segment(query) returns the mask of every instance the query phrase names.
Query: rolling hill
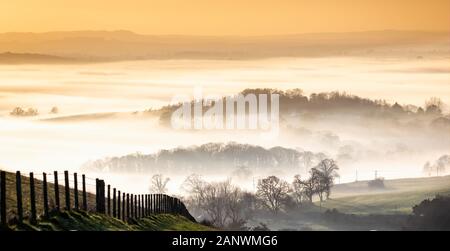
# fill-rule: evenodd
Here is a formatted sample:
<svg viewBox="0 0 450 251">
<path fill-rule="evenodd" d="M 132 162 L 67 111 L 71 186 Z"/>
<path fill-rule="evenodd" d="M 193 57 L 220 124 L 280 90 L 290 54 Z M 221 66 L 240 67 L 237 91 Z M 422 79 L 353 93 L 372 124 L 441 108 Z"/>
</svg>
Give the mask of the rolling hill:
<svg viewBox="0 0 450 251">
<path fill-rule="evenodd" d="M 442 177 L 420 178 L 388 180 L 385 181 L 385 189 L 369 189 L 366 181 L 362 181 L 340 185 L 336 185 L 333 189 L 331 199 L 322 203 L 323 208 L 331 209 L 335 208 L 343 213 L 368 215 L 369 214 L 411 214 L 413 206 L 418 204 L 423 200 L 432 198 L 438 195 L 450 195 L 450 176 L 444 176 Z M 317 201 L 315 205 L 321 205 Z"/>
<path fill-rule="evenodd" d="M 95 213 L 95 195 L 88 192 L 87 197 L 88 211 L 77 210 L 56 212 L 52 210 L 48 219 L 39 216 L 38 223 L 32 226 L 27 220 L 30 214 L 30 200 L 28 196 L 30 194 L 29 177 L 22 176 L 23 207 L 25 221 L 20 224 L 17 223 L 15 217 L 16 210 L 15 206 L 17 203 L 16 199 L 15 174 L 6 172 L 6 190 L 7 218 L 9 222 L 9 226 L 3 230 L 48 231 L 172 231 L 203 231 L 214 230 L 211 228 L 200 224 L 180 215 L 166 214 L 154 214 L 147 217 L 127 222 L 114 218 L 104 214 Z M 43 184 L 41 180 L 35 178 L 36 210 L 38 215 L 42 215 L 43 211 Z M 49 200 L 50 209 L 54 203 L 53 193 L 55 184 L 48 182 Z M 59 190 L 61 202 L 63 205 L 64 191 L 64 186 L 59 185 Z M 71 192 L 71 201 L 74 201 L 73 190 Z M 79 200 L 81 201 L 81 192 Z M 49 181 L 52 179 L 50 175 Z"/>
<path fill-rule="evenodd" d="M 75 59 L 64 57 L 55 56 L 42 54 L 24 53 L 16 53 L 6 52 L 4 53 L 0 53 L 0 64 L 60 64 L 75 63 L 80 61 Z"/>
<path fill-rule="evenodd" d="M 449 55 L 448 45 L 449 41 L 447 32 L 395 31 L 373 31 L 349 33 L 320 33 L 265 36 L 200 36 L 170 35 L 160 36 L 139 34 L 123 30 L 116 31 L 76 31 L 33 33 L 0 33 L 0 50 L 18 53 L 31 53 L 44 54 L 81 59 L 91 61 L 122 60 L 165 59 L 255 59 L 279 57 L 310 57 L 333 56 L 387 56 L 392 57 L 398 56 L 417 57 L 443 55 Z"/>
</svg>

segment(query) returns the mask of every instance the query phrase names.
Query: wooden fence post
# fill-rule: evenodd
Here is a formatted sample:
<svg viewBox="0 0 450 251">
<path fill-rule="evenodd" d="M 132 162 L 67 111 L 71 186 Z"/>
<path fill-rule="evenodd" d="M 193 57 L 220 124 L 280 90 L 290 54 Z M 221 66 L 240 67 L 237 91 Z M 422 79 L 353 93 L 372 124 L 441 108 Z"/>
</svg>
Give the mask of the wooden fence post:
<svg viewBox="0 0 450 251">
<path fill-rule="evenodd" d="M 145 216 L 148 216 L 148 194 L 145 194 Z"/>
<path fill-rule="evenodd" d="M 150 195 L 151 209 L 151 213 L 154 214 L 155 213 L 154 208 L 154 194 L 152 194 Z"/>
<path fill-rule="evenodd" d="M 141 211 L 141 217 L 145 217 L 145 201 L 144 196 L 145 195 L 141 194 L 141 200 L 142 204 Z"/>
<path fill-rule="evenodd" d="M 79 208 L 78 191 L 78 184 L 77 173 L 74 173 L 74 207 L 77 211 Z"/>
<path fill-rule="evenodd" d="M 36 206 L 35 185 L 34 187 L 34 175 L 31 171 L 29 175 L 30 183 L 30 211 L 31 209 L 30 222 L 31 224 L 35 224 L 37 223 Z"/>
<path fill-rule="evenodd" d="M 134 212 L 134 195 L 132 194 L 129 196 L 131 197 L 130 200 L 130 212 L 131 210 L 130 218 L 134 218 L 135 217 Z"/>
<path fill-rule="evenodd" d="M 160 194 L 158 194 L 158 198 L 159 196 L 158 201 L 158 209 L 159 213 L 160 213 L 164 212 L 161 210 L 163 209 L 162 204 L 162 195 Z"/>
<path fill-rule="evenodd" d="M 161 196 L 161 212 L 164 213 L 165 213 L 165 199 L 163 194 L 159 195 Z"/>
<path fill-rule="evenodd" d="M 117 194 L 117 218 L 120 219 L 121 219 L 121 191 L 119 190 Z"/>
<path fill-rule="evenodd" d="M 134 200 L 135 198 L 134 203 L 134 207 L 135 213 L 134 211 L 135 218 L 138 218 L 138 210 L 137 199 L 137 195 L 134 195 Z"/>
<path fill-rule="evenodd" d="M 102 180 L 96 179 L 96 201 L 97 206 L 96 206 L 98 214 L 99 213 L 103 213 L 103 215 L 106 211 L 105 204 L 105 182 Z"/>
<path fill-rule="evenodd" d="M 153 197 L 153 213 L 156 214 L 157 212 L 157 206 L 156 208 L 157 202 L 157 194 L 154 194 Z"/>
<path fill-rule="evenodd" d="M 145 217 L 145 203 L 144 196 L 145 195 L 141 194 L 141 205 L 142 203 L 141 208 L 141 217 Z"/>
<path fill-rule="evenodd" d="M 155 194 L 155 213 L 158 214 L 159 212 L 159 194 Z"/>
<path fill-rule="evenodd" d="M 96 194 L 95 192 L 96 196 L 96 212 L 99 212 L 99 180 L 97 177 L 96 182 Z"/>
<path fill-rule="evenodd" d="M 8 225 L 7 224 L 6 219 L 6 173 L 5 171 L 1 171 L 0 174 L 0 224 L 4 226 Z"/>
<path fill-rule="evenodd" d="M 165 210 L 165 213 L 168 213 L 169 207 L 168 200 L 168 196 L 167 195 L 163 195 L 164 202 L 165 208 L 164 206 Z"/>
<path fill-rule="evenodd" d="M 44 217 L 47 218 L 49 217 L 48 197 L 48 192 L 47 179 L 47 175 L 44 171 L 43 173 L 43 197 Z"/>
<path fill-rule="evenodd" d="M 146 217 L 147 215 L 147 194 L 144 194 L 143 197 L 144 204 L 143 207 L 143 217 Z"/>
<path fill-rule="evenodd" d="M 166 195 L 164 195 L 165 205 L 165 212 L 168 213 L 169 211 L 169 197 Z"/>
<path fill-rule="evenodd" d="M 141 195 L 139 195 L 141 194 L 137 195 L 138 199 L 138 217 L 141 218 L 142 216 L 142 206 Z"/>
<path fill-rule="evenodd" d="M 112 205 L 113 203 L 112 210 L 112 215 L 115 219 L 116 215 L 116 188 L 113 188 L 113 196 Z"/>
<path fill-rule="evenodd" d="M 138 219 L 140 217 L 139 213 L 140 209 L 139 210 L 140 204 L 139 206 L 140 202 L 140 195 L 135 195 L 135 199 L 136 209 L 135 207 L 136 211 L 136 218 Z"/>
<path fill-rule="evenodd" d="M 130 218 L 130 197 L 128 193 L 126 195 L 126 212 L 127 210 L 126 218 L 127 222 Z"/>
<path fill-rule="evenodd" d="M 69 179 L 69 175 L 68 171 L 64 171 L 65 183 L 65 198 L 66 210 L 69 211 L 71 210 L 70 199 L 70 192 Z"/>
<path fill-rule="evenodd" d="M 86 185 L 85 176 L 83 173 L 82 178 L 82 194 L 83 206 L 83 210 L 86 211 L 87 211 L 87 202 Z"/>
<path fill-rule="evenodd" d="M 150 199 L 150 194 L 147 194 L 147 216 L 151 215 L 150 214 L 150 210 L 152 205 L 151 206 Z"/>
<path fill-rule="evenodd" d="M 17 203 L 17 207 L 18 219 L 21 224 L 23 220 L 23 215 L 22 196 L 21 179 L 21 175 L 20 171 L 17 171 L 16 174 L 16 189 Z"/>
<path fill-rule="evenodd" d="M 125 193 L 123 193 L 122 202 L 122 220 L 125 221 L 126 217 L 125 219 L 126 215 L 126 206 L 125 208 L 126 202 Z"/>
<path fill-rule="evenodd" d="M 108 185 L 107 188 L 107 215 L 109 215 L 110 217 L 111 213 L 111 202 L 110 189 L 110 185 Z"/>
<path fill-rule="evenodd" d="M 55 198 L 55 202 L 56 210 L 59 211 L 60 209 L 60 198 L 59 193 L 58 176 L 58 172 L 56 171 L 54 171 L 54 186 Z"/>
<path fill-rule="evenodd" d="M 164 213 L 164 199 L 163 194 L 160 194 L 160 213 Z"/>
</svg>

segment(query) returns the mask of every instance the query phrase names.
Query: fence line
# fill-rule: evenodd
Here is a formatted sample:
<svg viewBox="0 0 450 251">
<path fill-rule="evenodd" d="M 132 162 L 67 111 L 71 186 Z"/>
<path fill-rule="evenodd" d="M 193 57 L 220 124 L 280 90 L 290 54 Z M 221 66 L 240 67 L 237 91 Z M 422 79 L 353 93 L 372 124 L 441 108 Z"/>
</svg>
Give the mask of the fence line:
<svg viewBox="0 0 450 251">
<path fill-rule="evenodd" d="M 64 211 L 79 210 L 88 211 L 89 207 L 94 208 L 96 213 L 104 214 L 128 222 L 155 214 L 178 214 L 184 216 L 189 219 L 195 221 L 186 208 L 182 201 L 177 198 L 162 194 L 133 194 L 113 188 L 110 184 L 106 185 L 104 180 L 98 179 L 93 179 L 81 174 L 81 191 L 79 190 L 78 177 L 78 173 L 73 173 L 73 179 L 69 179 L 70 175 L 68 171 L 64 171 L 64 176 L 59 179 L 57 170 L 52 174 L 43 173 L 39 174 L 29 173 L 28 177 L 23 176 L 18 170 L 15 175 L 16 205 L 16 216 L 19 223 L 23 222 L 24 218 L 24 211 L 22 181 L 24 177 L 29 179 L 29 194 L 24 196 L 29 199 L 29 207 L 30 211 L 29 220 L 30 224 L 36 224 L 38 219 L 37 202 L 42 202 L 42 212 L 41 217 L 48 218 L 50 214 L 50 209 L 53 211 Z M 7 187 L 6 171 L 0 171 L 0 225 L 6 226 L 8 224 L 7 213 Z M 86 180 L 95 180 L 95 193 L 89 193 L 85 190 L 87 185 L 93 185 L 86 182 Z M 88 206 L 88 195 L 95 195 L 95 203 Z M 65 203 L 65 207 L 61 209 L 60 202 L 61 196 L 60 191 L 61 187 L 63 190 L 63 198 Z M 36 197 L 36 187 L 42 187 L 42 196 Z M 46 180 L 48 176 L 53 176 L 54 183 L 50 183 Z M 79 203 L 79 197 L 81 193 L 81 209 Z M 35 179 L 36 176 L 42 177 L 42 180 Z M 49 183 L 53 185 L 53 189 L 50 189 Z M 58 185 L 61 180 L 63 185 Z M 54 199 L 54 204 L 49 202 Z M 53 197 L 48 196 L 53 193 Z"/>
</svg>

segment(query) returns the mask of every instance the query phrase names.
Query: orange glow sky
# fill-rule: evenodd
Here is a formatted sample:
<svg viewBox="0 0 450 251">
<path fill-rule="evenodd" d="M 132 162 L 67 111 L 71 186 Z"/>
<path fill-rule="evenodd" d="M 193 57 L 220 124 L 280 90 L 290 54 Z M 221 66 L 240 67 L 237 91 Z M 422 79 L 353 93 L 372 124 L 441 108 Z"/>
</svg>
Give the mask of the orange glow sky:
<svg viewBox="0 0 450 251">
<path fill-rule="evenodd" d="M 100 0 L 73 0 L 69 1 L 53 0 L 0 0 L 0 32 L 37 32 L 69 30 L 111 30 L 124 29 L 146 34 L 238 35 L 254 35 L 323 32 L 343 32 L 392 29 L 401 30 L 450 30 L 450 0 L 260 0 L 132 0 L 122 1 Z"/>
</svg>

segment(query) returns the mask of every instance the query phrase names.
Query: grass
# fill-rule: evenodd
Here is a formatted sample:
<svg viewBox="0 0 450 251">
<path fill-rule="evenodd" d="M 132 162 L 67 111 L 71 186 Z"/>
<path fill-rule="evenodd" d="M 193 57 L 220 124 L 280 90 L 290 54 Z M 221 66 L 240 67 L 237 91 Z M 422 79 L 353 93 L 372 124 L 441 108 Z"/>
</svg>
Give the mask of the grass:
<svg viewBox="0 0 450 251">
<path fill-rule="evenodd" d="M 382 190 L 372 190 L 368 189 L 367 182 L 363 181 L 340 185 L 335 187 L 330 199 L 322 203 L 322 207 L 329 209 L 335 208 L 341 212 L 352 214 L 411 214 L 413 206 L 418 204 L 425 199 L 432 198 L 438 194 L 443 195 L 450 195 L 450 175 L 444 177 L 422 178 L 390 180 L 385 181 L 386 188 Z M 318 201 L 316 205 L 320 204 Z"/>
<path fill-rule="evenodd" d="M 165 214 L 160 214 L 154 215 L 127 223 L 123 221 L 105 215 L 94 213 L 89 213 L 81 211 L 62 212 L 53 212 L 48 219 L 38 221 L 37 225 L 32 225 L 25 221 L 21 224 L 17 224 L 9 226 L 9 230 L 20 231 L 210 231 L 215 229 L 199 224 L 179 215 Z"/>
<path fill-rule="evenodd" d="M 16 181 L 16 177 L 15 173 L 6 172 L 6 199 L 8 220 L 17 215 L 17 204 Z M 22 175 L 22 198 L 24 218 L 29 217 L 30 213 L 30 178 Z M 34 178 L 35 185 L 36 205 L 37 214 L 43 214 L 44 209 L 43 198 L 43 182 L 39 179 Z M 55 207 L 55 185 L 52 183 L 54 178 L 52 174 L 47 176 L 48 192 L 48 198 L 49 208 L 51 209 Z M 88 192 L 87 195 L 87 199 L 88 211 L 95 211 L 95 195 Z M 60 208 L 65 208 L 65 193 L 64 186 L 59 185 Z M 78 197 L 80 208 L 82 204 L 81 179 L 81 174 L 78 178 Z M 74 190 L 71 188 L 70 194 L 71 206 L 74 207 Z M 58 178 L 59 184 L 63 184 L 64 176 L 60 173 Z M 69 186 L 73 186 L 73 182 L 71 182 Z"/>
<path fill-rule="evenodd" d="M 49 207 L 51 211 L 50 216 L 47 220 L 42 216 L 44 211 L 43 198 L 43 181 L 34 178 L 36 198 L 36 207 L 39 218 L 37 224 L 33 225 L 28 222 L 30 214 L 30 178 L 22 175 L 22 183 L 23 205 L 24 219 L 23 223 L 18 223 L 16 218 L 17 212 L 16 177 L 15 173 L 6 172 L 6 192 L 7 214 L 9 226 L 6 230 L 31 231 L 209 231 L 214 229 L 194 222 L 180 215 L 164 214 L 155 214 L 138 220 L 134 220 L 127 222 L 102 214 L 95 213 L 95 195 L 91 193 L 87 193 L 88 212 L 75 210 L 58 212 L 52 209 L 55 205 L 55 187 L 53 183 L 53 176 L 47 176 Z M 61 208 L 65 208 L 65 193 L 64 186 L 59 185 L 59 190 L 60 204 Z M 74 191 L 72 188 L 70 194 L 71 205 L 73 208 L 74 198 Z M 81 208 L 82 200 L 82 195 L 79 190 L 79 203 Z M 62 175 L 59 179 L 59 184 L 63 184 L 61 182 Z M 81 177 L 79 177 L 79 183 L 81 183 Z M 78 189 L 81 190 L 81 184 Z"/>
</svg>

